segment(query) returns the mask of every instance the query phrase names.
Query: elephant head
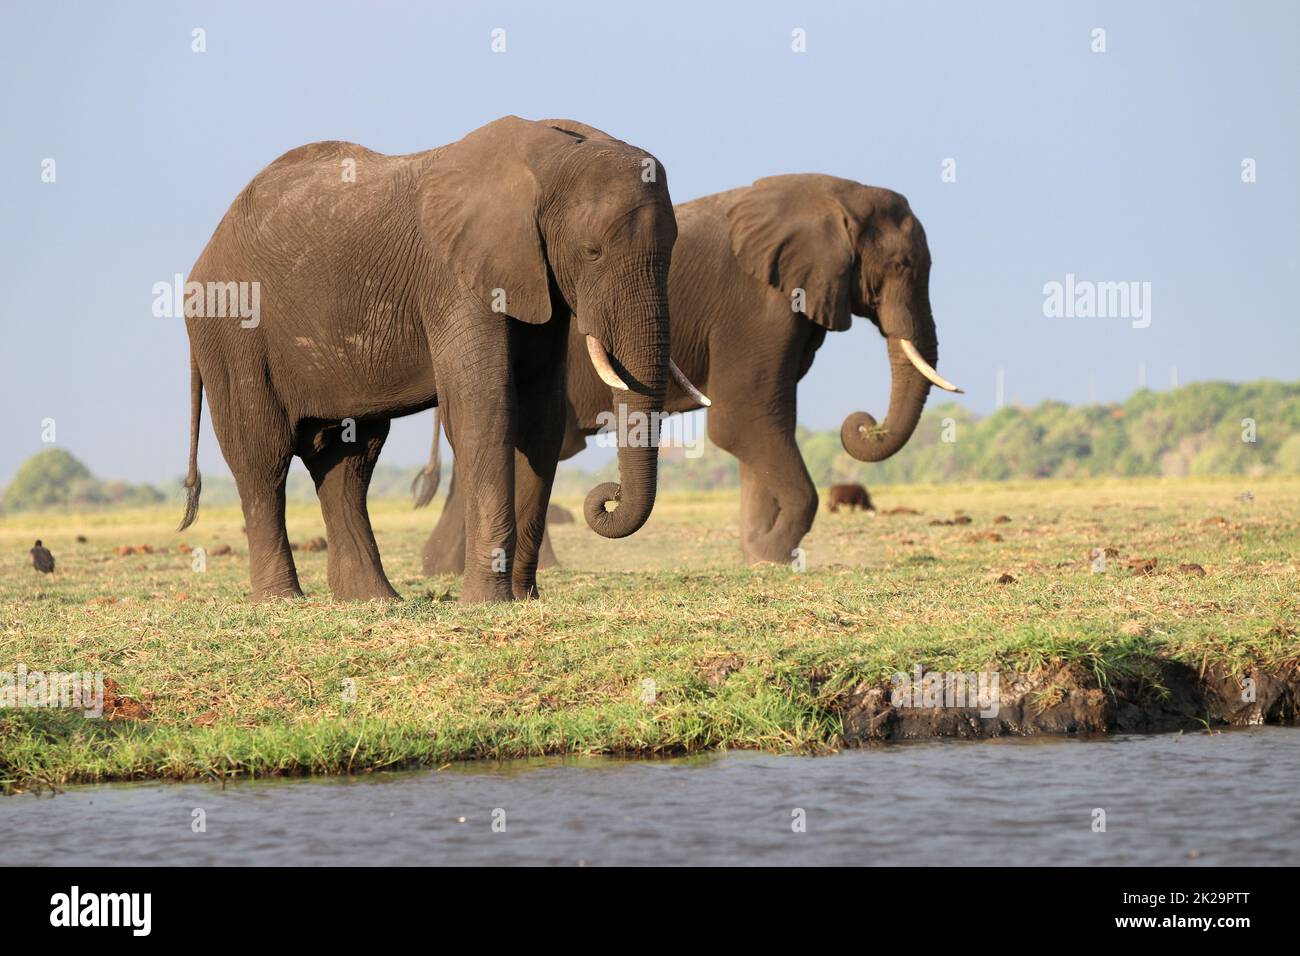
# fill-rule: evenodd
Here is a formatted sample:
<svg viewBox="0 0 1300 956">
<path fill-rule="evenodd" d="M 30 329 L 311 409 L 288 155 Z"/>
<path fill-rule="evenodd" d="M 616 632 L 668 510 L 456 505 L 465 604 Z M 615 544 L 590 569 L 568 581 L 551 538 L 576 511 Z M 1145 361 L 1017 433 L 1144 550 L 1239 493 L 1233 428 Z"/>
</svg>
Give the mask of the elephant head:
<svg viewBox="0 0 1300 956">
<path fill-rule="evenodd" d="M 863 411 L 847 416 L 840 431 L 846 452 L 861 461 L 881 461 L 903 448 L 917 425 L 931 384 L 953 391 L 961 391 L 937 374 L 937 337 L 928 291 L 931 261 L 924 231 L 903 195 L 826 175 L 802 174 L 764 178 L 742 191 L 727 209 L 733 253 L 745 272 L 781 291 L 798 311 L 822 328 L 836 332 L 850 328 L 852 314 L 868 317 L 886 339 L 892 372 L 891 395 L 887 416 L 882 424 Z"/>
<path fill-rule="evenodd" d="M 449 249 L 452 262 L 470 294 L 489 307 L 526 323 L 543 323 L 551 317 L 553 296 L 559 297 L 586 338 L 591 360 L 631 422 L 646 422 L 631 443 L 619 441 L 620 482 L 599 484 L 588 496 L 585 511 L 589 526 L 605 537 L 623 537 L 639 530 L 650 514 L 656 496 L 658 427 L 670 371 L 667 278 L 677 229 L 664 171 L 653 155 L 572 121 L 528 121 L 506 116 L 440 151 L 426 175 L 421 214 L 423 231 L 441 248 Z"/>
</svg>

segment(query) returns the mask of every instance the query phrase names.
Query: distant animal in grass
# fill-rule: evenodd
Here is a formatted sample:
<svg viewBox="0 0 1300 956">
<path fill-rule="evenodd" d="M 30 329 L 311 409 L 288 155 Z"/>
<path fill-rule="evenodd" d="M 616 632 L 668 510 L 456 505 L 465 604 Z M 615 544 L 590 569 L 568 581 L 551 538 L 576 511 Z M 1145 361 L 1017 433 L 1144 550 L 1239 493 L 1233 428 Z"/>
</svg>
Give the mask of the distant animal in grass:
<svg viewBox="0 0 1300 956">
<path fill-rule="evenodd" d="M 862 484 L 837 484 L 830 487 L 828 495 L 828 503 L 830 512 L 837 512 L 840 505 L 847 505 L 851 511 L 855 511 L 859 508 L 873 513 L 876 509 L 872 503 L 867 489 Z"/>
<path fill-rule="evenodd" d="M 38 539 L 30 550 L 33 566 L 38 572 L 45 574 L 53 573 L 55 569 L 55 561 L 51 552 L 43 546 L 42 541 Z"/>
</svg>

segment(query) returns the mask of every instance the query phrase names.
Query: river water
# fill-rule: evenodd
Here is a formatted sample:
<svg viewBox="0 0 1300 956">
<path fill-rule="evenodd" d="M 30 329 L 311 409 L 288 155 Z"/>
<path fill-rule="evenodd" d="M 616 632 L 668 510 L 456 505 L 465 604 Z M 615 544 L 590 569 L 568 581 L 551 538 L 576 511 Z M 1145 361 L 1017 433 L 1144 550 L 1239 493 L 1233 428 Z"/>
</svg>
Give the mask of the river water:
<svg viewBox="0 0 1300 956">
<path fill-rule="evenodd" d="M 559 864 L 867 864 L 1275 865 L 1300 863 L 1300 728 L 1270 727 L 1226 732 L 1072 740 L 939 741 L 896 744 L 820 757 L 736 753 L 674 760 L 545 759 L 356 777 L 213 784 L 119 784 L 71 788 L 54 796 L 25 794 L 0 799 L 5 864 Z"/>
</svg>

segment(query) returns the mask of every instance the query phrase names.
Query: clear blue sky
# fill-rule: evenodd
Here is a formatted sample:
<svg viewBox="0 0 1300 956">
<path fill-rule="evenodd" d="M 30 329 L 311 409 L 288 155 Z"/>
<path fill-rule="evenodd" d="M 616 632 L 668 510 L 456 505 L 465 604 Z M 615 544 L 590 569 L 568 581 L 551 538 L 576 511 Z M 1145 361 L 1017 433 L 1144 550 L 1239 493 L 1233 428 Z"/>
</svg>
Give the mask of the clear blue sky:
<svg viewBox="0 0 1300 956">
<path fill-rule="evenodd" d="M 441 145 L 502 114 L 579 118 L 652 151 L 665 163 L 678 202 L 782 172 L 820 171 L 892 188 L 907 195 L 930 236 L 942 372 L 967 388 L 970 408 L 991 411 L 1000 366 L 1008 401 L 1122 399 L 1136 387 L 1140 361 L 1153 388 L 1167 388 L 1172 365 L 1182 380 L 1299 377 L 1300 325 L 1294 300 L 1299 254 L 1297 5 L 1289 2 L 1175 3 L 481 3 L 20 3 L 4 0 L 0 21 L 0 371 L 0 482 L 41 445 L 41 419 L 55 418 L 58 441 L 103 476 L 162 482 L 185 470 L 189 371 L 183 323 L 151 316 L 151 285 L 190 268 L 232 198 L 259 169 L 289 147 L 320 139 L 348 139 L 394 154 Z M 800 421 L 817 428 L 835 427 L 854 408 L 883 416 L 888 390 L 885 354 L 875 331 L 860 326 L 829 338 L 800 394 Z M 1152 323 L 1142 330 L 1123 320 L 1044 318 L 1043 284 L 1065 278 L 1152 283 Z M 424 460 L 432 418 L 428 413 L 396 424 L 384 460 L 403 464 Z M 209 473 L 226 470 L 206 420 L 200 459 Z M 1242 158 L 1257 160 L 1257 183 L 1241 183 Z M 206 29 L 207 53 L 191 53 L 192 28 Z M 491 53 L 491 30 L 506 29 L 507 53 Z M 807 53 L 791 52 L 792 29 L 806 29 Z M 57 160 L 57 183 L 41 183 L 44 158 Z M 1106 29 L 1106 53 L 1090 52 L 1094 27 Z M 957 182 L 941 182 L 941 163 L 956 159 Z"/>
</svg>

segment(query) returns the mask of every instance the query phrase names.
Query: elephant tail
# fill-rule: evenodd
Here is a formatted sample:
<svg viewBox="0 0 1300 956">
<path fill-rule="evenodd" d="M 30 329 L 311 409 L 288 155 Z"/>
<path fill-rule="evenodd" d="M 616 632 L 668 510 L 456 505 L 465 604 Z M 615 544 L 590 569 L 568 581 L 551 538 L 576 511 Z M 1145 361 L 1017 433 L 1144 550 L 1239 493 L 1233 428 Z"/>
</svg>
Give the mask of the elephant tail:
<svg viewBox="0 0 1300 956">
<path fill-rule="evenodd" d="M 198 467 L 198 448 L 202 403 L 202 378 L 195 358 L 191 353 L 191 416 L 188 473 L 183 485 L 186 490 L 186 504 L 185 515 L 177 531 L 183 531 L 193 523 L 197 516 L 201 489 L 201 477 Z"/>
<path fill-rule="evenodd" d="M 417 509 L 427 506 L 437 492 L 440 482 L 440 457 L 441 425 L 440 407 L 435 406 L 432 450 L 428 464 L 416 474 L 411 486 L 411 490 L 414 500 L 413 507 Z"/>
</svg>

